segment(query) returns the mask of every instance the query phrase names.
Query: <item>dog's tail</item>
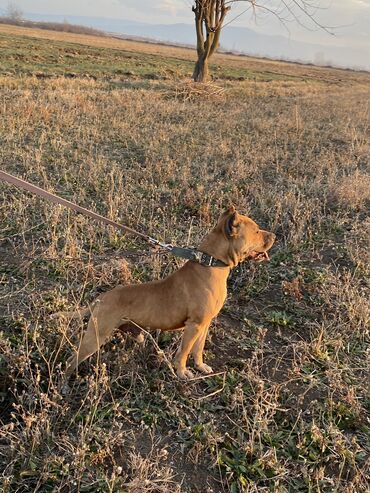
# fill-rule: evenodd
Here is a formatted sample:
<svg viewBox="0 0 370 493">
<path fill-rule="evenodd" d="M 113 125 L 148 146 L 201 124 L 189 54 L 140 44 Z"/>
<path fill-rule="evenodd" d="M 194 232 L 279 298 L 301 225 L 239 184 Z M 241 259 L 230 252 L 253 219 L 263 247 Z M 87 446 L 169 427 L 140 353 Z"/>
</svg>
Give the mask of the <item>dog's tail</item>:
<svg viewBox="0 0 370 493">
<path fill-rule="evenodd" d="M 98 301 L 99 300 L 95 300 L 94 302 L 86 307 L 71 311 L 65 311 L 57 312 L 51 315 L 52 320 L 53 319 L 62 318 L 73 320 L 74 319 L 82 319 L 86 318 L 91 315 Z"/>
</svg>

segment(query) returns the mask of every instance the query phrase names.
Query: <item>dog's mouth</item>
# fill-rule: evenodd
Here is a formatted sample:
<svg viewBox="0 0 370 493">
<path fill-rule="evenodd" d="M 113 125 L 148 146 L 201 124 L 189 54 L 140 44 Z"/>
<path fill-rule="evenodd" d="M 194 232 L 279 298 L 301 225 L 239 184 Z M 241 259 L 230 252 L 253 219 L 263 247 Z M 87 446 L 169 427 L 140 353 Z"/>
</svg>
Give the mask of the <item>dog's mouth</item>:
<svg viewBox="0 0 370 493">
<path fill-rule="evenodd" d="M 251 252 L 250 252 L 247 258 L 256 262 L 268 261 L 269 260 L 269 256 L 267 252 L 268 251 L 253 251 Z"/>
</svg>

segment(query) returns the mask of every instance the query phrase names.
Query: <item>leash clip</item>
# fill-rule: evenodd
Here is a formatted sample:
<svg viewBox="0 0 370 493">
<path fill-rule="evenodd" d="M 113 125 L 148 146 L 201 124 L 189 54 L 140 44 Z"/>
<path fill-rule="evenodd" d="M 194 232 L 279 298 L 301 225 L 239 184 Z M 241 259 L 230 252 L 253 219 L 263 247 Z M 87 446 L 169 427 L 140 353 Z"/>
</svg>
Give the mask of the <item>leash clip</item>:
<svg viewBox="0 0 370 493">
<path fill-rule="evenodd" d="M 151 237 L 148 237 L 148 242 L 153 245 L 156 246 L 158 246 L 169 251 L 170 251 L 173 249 L 173 245 L 170 243 L 165 243 L 161 242 L 158 240 Z"/>
</svg>

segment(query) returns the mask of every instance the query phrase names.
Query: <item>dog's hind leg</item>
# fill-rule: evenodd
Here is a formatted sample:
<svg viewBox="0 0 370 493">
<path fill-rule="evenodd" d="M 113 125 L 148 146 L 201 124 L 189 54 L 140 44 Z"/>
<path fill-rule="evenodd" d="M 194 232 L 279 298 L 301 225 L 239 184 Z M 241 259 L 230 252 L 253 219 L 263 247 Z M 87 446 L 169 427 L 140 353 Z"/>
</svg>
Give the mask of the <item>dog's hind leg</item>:
<svg viewBox="0 0 370 493">
<path fill-rule="evenodd" d="M 96 308 L 91 316 L 86 330 L 83 336 L 77 352 L 68 360 L 67 367 L 65 374 L 65 379 L 68 380 L 80 363 L 99 350 L 99 349 L 107 340 L 111 336 L 113 332 L 119 325 L 119 313 L 117 313 L 113 310 L 105 309 L 101 305 Z"/>
</svg>

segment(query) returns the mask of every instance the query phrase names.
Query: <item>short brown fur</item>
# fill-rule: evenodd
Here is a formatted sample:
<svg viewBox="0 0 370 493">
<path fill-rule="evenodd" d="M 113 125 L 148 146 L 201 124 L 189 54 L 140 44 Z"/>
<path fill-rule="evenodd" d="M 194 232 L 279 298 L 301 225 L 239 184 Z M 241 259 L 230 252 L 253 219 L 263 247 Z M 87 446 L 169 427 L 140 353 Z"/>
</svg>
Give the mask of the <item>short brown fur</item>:
<svg viewBox="0 0 370 493">
<path fill-rule="evenodd" d="M 221 310 L 227 295 L 227 279 L 231 269 L 247 258 L 257 259 L 259 254 L 265 255 L 274 243 L 275 234 L 261 230 L 253 220 L 239 213 L 232 207 L 222 214 L 213 230 L 205 237 L 198 249 L 224 262 L 225 266 L 211 267 L 205 266 L 193 261 L 188 261 L 178 270 L 163 280 L 137 285 L 119 286 L 101 296 L 94 302 L 88 326 L 77 352 L 69 361 L 66 373 L 67 380 L 80 363 L 96 352 L 109 338 L 116 329 L 131 331 L 138 327 L 165 330 L 183 329 L 183 335 L 180 346 L 175 357 L 175 365 L 178 376 L 183 379 L 193 378 L 193 374 L 186 365 L 189 354 L 193 355 L 195 367 L 203 373 L 212 373 L 212 368 L 203 362 L 203 351 L 209 326 L 212 320 Z M 90 308 L 76 312 L 80 316 L 90 313 Z M 142 334 L 135 332 L 139 339 L 143 338 Z"/>
</svg>

